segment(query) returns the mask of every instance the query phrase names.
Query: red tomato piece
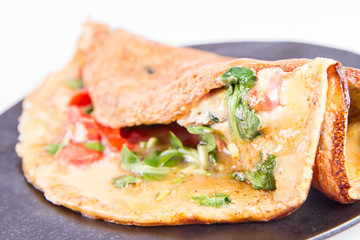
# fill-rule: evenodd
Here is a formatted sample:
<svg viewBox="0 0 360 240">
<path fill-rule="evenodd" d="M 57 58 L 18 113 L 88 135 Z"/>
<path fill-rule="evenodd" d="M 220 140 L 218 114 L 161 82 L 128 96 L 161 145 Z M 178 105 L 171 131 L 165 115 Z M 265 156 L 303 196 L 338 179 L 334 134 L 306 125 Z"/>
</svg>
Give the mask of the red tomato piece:
<svg viewBox="0 0 360 240">
<path fill-rule="evenodd" d="M 69 106 L 84 106 L 89 105 L 93 102 L 92 101 L 87 91 L 88 90 L 80 90 L 73 96 L 69 103 Z"/>
<path fill-rule="evenodd" d="M 78 125 L 82 125 L 85 130 L 87 131 L 85 141 L 98 140 L 102 139 L 95 121 L 78 107 L 74 106 L 69 106 L 68 111 L 68 121 L 70 124 L 74 124 L 75 128 L 80 126 Z M 77 138 L 73 136 L 72 140 L 76 139 Z M 77 132 L 75 129 L 75 133 Z"/>
<path fill-rule="evenodd" d="M 69 145 L 64 147 L 60 149 L 58 153 L 56 154 L 58 159 L 59 159 L 60 163 L 70 165 L 78 166 L 87 165 L 97 161 L 101 159 L 103 155 L 102 152 L 96 151 L 92 149 L 90 149 L 86 147 L 82 144 L 71 144 Z"/>
<path fill-rule="evenodd" d="M 67 114 L 68 118 L 68 122 L 70 123 L 74 123 L 78 121 L 83 118 L 89 118 L 89 116 L 78 107 L 74 106 L 69 106 L 68 109 Z"/>
<path fill-rule="evenodd" d="M 274 109 L 278 106 L 281 105 L 280 102 L 280 91 L 282 83 L 279 81 L 273 81 L 272 84 L 265 89 L 260 89 L 256 86 L 251 90 L 250 91 L 245 98 L 249 105 L 256 110 L 261 111 L 269 111 Z"/>
<path fill-rule="evenodd" d="M 279 105 L 279 101 L 271 101 L 271 99 L 263 92 L 259 92 L 255 90 L 249 93 L 248 100 L 249 105 L 256 110 L 261 111 L 269 111 Z"/>
<path fill-rule="evenodd" d="M 89 122 L 83 121 L 85 122 L 82 122 L 87 131 L 87 139 L 90 141 L 95 140 L 99 140 L 101 139 L 101 135 L 96 125 L 95 121 Z"/>
<path fill-rule="evenodd" d="M 278 68 L 269 68 L 261 70 L 257 73 L 258 77 L 256 84 L 249 92 L 245 97 L 245 99 L 251 107 L 259 111 L 270 111 L 274 109 L 281 104 L 280 99 L 280 95 L 282 84 L 282 79 L 286 74 L 282 69 Z"/>
<path fill-rule="evenodd" d="M 120 134 L 120 129 L 116 129 L 104 126 L 99 123 L 96 123 L 98 129 L 107 148 L 108 148 L 113 151 L 121 151 L 122 148 L 126 141 Z"/>
</svg>

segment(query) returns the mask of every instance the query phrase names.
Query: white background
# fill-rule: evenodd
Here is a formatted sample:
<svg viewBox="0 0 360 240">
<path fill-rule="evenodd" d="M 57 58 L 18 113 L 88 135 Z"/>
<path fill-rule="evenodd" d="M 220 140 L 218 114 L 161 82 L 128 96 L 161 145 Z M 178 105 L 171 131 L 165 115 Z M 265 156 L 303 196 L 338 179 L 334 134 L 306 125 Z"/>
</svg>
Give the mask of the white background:
<svg viewBox="0 0 360 240">
<path fill-rule="evenodd" d="M 82 23 L 89 19 L 107 23 L 114 27 L 120 27 L 153 40 L 172 45 L 179 46 L 215 42 L 238 41 L 294 41 L 319 44 L 352 51 L 360 54 L 360 1 L 333 0 L 321 1 L 312 0 L 292 1 L 287 0 L 243 1 L 232 1 L 228 0 L 214 1 L 197 1 L 193 0 L 169 1 L 152 0 L 148 1 L 50 1 L 8 1 L 0 0 L 0 113 L 13 105 L 29 93 L 51 72 L 58 70 L 64 66 L 71 57 L 81 30 Z M 331 239 L 360 239 L 360 224 L 336 236 Z"/>
</svg>

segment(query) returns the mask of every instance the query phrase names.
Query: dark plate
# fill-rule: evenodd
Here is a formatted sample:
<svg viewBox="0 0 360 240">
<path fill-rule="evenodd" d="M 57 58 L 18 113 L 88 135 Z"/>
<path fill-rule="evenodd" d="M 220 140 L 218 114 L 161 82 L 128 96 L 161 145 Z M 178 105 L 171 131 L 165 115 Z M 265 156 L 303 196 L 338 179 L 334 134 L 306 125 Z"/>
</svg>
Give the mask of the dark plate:
<svg viewBox="0 0 360 240">
<path fill-rule="evenodd" d="M 282 219 L 266 223 L 252 223 L 178 226 L 168 227 L 145 227 L 125 226 L 108 223 L 101 220 L 94 220 L 83 217 L 79 214 L 63 207 L 56 206 L 45 200 L 43 194 L 35 189 L 24 179 L 21 168 L 21 161 L 17 156 L 14 150 L 18 135 L 17 128 L 17 120 L 21 112 L 21 105 L 19 103 L 0 116 L 0 132 L 1 136 L 0 147 L 0 239 L 7 239 L 142 239 L 228 239 L 304 239 L 312 237 L 323 239 L 346 229 L 360 221 L 360 202 L 349 205 L 342 205 L 331 201 L 315 190 L 311 190 L 308 199 L 300 209 L 289 216 Z M 347 66 L 359 67 L 360 61 L 360 55 L 345 51 L 314 45 L 286 42 L 242 42 L 238 43 L 229 43 L 211 44 L 195 46 L 200 49 L 211 51 L 228 56 L 256 58 L 270 60 L 304 57 L 313 58 L 319 56 L 337 59 Z"/>
</svg>

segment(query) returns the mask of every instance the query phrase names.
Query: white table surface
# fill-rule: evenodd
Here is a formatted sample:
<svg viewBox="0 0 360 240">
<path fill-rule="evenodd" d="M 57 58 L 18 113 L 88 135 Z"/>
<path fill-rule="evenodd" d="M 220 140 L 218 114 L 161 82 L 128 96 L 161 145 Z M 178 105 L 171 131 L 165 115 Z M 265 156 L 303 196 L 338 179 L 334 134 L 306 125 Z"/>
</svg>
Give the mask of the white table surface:
<svg viewBox="0 0 360 240">
<path fill-rule="evenodd" d="M 360 1 L 337 1 L 333 0 L 321 1 L 310 0 L 296 1 L 283 0 L 279 1 L 232 1 L 228 0 L 214 1 L 197 1 L 193 0 L 169 1 L 154 0 L 150 1 L 66 1 L 28 1 L 22 0 L 8 1 L 0 0 L 0 7 L 0 113 L 9 108 L 33 90 L 51 72 L 61 69 L 71 57 L 81 30 L 82 23 L 89 19 L 106 23 L 113 27 L 120 27 L 153 40 L 176 46 L 216 42 L 239 41 L 294 41 L 318 44 L 352 51 L 360 54 Z M 360 224 L 336 235 L 330 239 L 360 239 Z"/>
</svg>

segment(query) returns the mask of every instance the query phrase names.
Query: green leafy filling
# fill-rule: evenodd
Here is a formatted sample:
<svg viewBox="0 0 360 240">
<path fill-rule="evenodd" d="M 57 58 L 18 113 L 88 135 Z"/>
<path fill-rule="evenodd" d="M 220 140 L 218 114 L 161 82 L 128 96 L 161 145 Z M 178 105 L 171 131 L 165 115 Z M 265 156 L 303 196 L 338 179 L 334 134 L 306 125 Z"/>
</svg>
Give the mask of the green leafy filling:
<svg viewBox="0 0 360 240">
<path fill-rule="evenodd" d="M 273 172 L 274 168 L 276 164 L 277 157 L 271 154 L 268 154 L 267 158 L 262 165 L 261 161 L 263 157 L 261 153 L 260 152 L 260 157 L 259 161 L 253 169 L 249 171 L 241 172 L 234 172 L 232 176 L 235 180 L 237 180 L 241 182 L 247 181 L 251 184 L 254 189 L 261 190 L 276 190 L 275 178 Z"/>
<path fill-rule="evenodd" d="M 122 167 L 127 170 L 139 175 L 144 176 L 145 179 L 149 181 L 152 180 L 160 180 L 166 174 L 170 173 L 171 168 L 163 165 L 167 163 L 165 160 L 157 156 L 157 154 L 152 155 L 142 161 L 140 157 L 136 154 L 129 150 L 127 146 L 124 145 L 121 152 L 122 162 Z"/>
<path fill-rule="evenodd" d="M 60 144 L 49 144 L 46 146 L 46 150 L 49 154 L 53 155 L 57 154 L 56 153 L 60 148 Z"/>
<path fill-rule="evenodd" d="M 85 113 L 89 115 L 93 112 L 94 108 L 93 105 L 91 105 L 85 109 Z"/>
<path fill-rule="evenodd" d="M 211 112 L 209 112 L 209 116 L 211 121 L 218 123 L 219 122 L 219 118 L 215 117 Z"/>
<path fill-rule="evenodd" d="M 70 79 L 72 80 L 67 80 L 66 83 L 69 87 L 75 90 L 77 90 L 83 88 L 84 86 L 82 79 Z"/>
<path fill-rule="evenodd" d="M 66 133 L 64 137 L 62 142 L 59 144 L 48 144 L 45 149 L 49 154 L 54 155 L 62 148 L 68 145 L 70 141 L 70 133 Z"/>
<path fill-rule="evenodd" d="M 134 184 L 139 182 L 142 181 L 141 178 L 136 177 L 131 175 L 127 175 L 125 176 L 120 176 L 114 179 L 113 178 L 113 183 L 116 187 L 121 188 L 123 188 L 130 184 Z"/>
<path fill-rule="evenodd" d="M 222 80 L 226 85 L 227 89 L 226 93 L 227 103 L 228 112 L 229 116 L 228 120 L 230 129 L 232 133 L 233 139 L 236 140 L 240 138 L 246 140 L 252 140 L 256 138 L 259 133 L 260 121 L 258 117 L 255 113 L 253 109 L 248 105 L 244 98 L 247 93 L 255 84 L 257 78 L 255 74 L 251 69 L 242 67 L 233 67 L 226 72 L 221 76 Z"/>
<path fill-rule="evenodd" d="M 69 132 L 65 134 L 65 135 L 62 142 L 58 144 L 48 144 L 45 149 L 49 154 L 54 155 L 62 148 L 68 146 L 70 142 L 70 132 Z M 83 143 L 84 146 L 90 149 L 97 151 L 104 151 L 105 149 L 105 147 L 101 142 L 97 141 L 92 141 L 94 142 L 89 142 Z"/>
<path fill-rule="evenodd" d="M 197 126 L 189 125 L 187 128 L 188 132 L 192 133 L 193 134 L 199 134 L 201 139 L 200 143 L 197 147 L 199 155 L 199 159 L 203 167 L 207 166 L 209 161 L 215 163 L 217 162 L 217 160 L 215 152 L 217 145 L 216 146 L 215 130 L 207 126 L 203 126 L 201 125 Z"/>
<path fill-rule="evenodd" d="M 194 200 L 200 205 L 218 208 L 224 206 L 224 205 L 228 205 L 232 202 L 231 201 L 227 195 L 223 193 L 217 193 L 211 196 L 207 195 L 205 195 L 191 196 L 190 198 Z"/>
<path fill-rule="evenodd" d="M 196 165 L 197 170 L 201 169 L 204 174 L 208 175 L 208 172 L 204 170 L 208 167 L 209 162 L 216 162 L 216 157 L 214 151 L 216 148 L 216 142 L 215 138 L 212 134 L 214 130 L 205 126 L 189 126 L 188 131 L 191 133 L 200 134 L 201 140 L 196 149 L 189 147 L 183 145 L 181 141 L 173 132 L 169 131 L 169 138 L 172 148 L 162 151 L 155 151 L 145 158 L 141 158 L 138 154 L 133 152 L 124 146 L 121 153 L 122 159 L 122 168 L 144 177 L 145 180 L 150 181 L 163 179 L 179 162 L 183 160 L 186 162 Z M 156 142 L 154 139 L 150 138 L 147 142 L 143 142 L 140 144 L 142 148 L 152 148 Z"/>
<path fill-rule="evenodd" d="M 93 142 L 89 142 L 83 143 L 84 146 L 90 149 L 97 151 L 104 151 L 105 149 L 104 145 L 100 142 L 99 141 L 95 141 Z"/>
</svg>

